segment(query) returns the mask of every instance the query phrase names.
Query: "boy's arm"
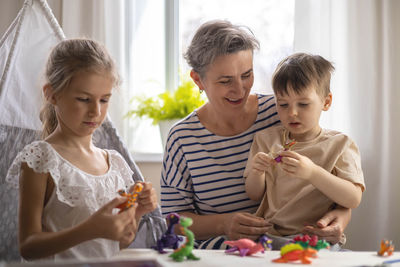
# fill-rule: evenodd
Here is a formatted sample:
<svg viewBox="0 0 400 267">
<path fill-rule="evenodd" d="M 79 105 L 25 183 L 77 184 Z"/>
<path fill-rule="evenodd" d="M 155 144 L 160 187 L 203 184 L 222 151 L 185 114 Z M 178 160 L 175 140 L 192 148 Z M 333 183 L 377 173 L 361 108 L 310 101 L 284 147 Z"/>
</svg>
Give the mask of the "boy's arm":
<svg viewBox="0 0 400 267">
<path fill-rule="evenodd" d="M 286 171 L 290 175 L 294 175 L 297 177 L 307 180 L 333 201 L 342 206 L 348 208 L 356 208 L 359 204 L 361 200 L 362 190 L 360 186 L 342 178 L 338 179 L 338 177 L 330 173 L 321 167 L 315 164 L 307 157 L 301 155 L 293 151 L 284 151 L 279 154 L 283 156 L 282 161 L 282 169 Z"/>
<path fill-rule="evenodd" d="M 266 189 L 265 186 L 265 172 L 263 171 L 259 171 L 255 169 L 251 169 L 246 179 L 245 180 L 245 186 L 246 192 L 250 199 L 256 201 L 260 201 L 264 195 Z"/>
<path fill-rule="evenodd" d="M 255 201 L 260 201 L 263 197 L 265 193 L 266 187 L 265 178 L 266 180 L 266 171 L 273 166 L 272 165 L 276 163 L 270 156 L 263 152 L 259 152 L 250 160 L 249 160 L 244 173 L 244 177 L 246 178 L 245 182 L 245 186 L 246 192 L 250 198 Z"/>
<path fill-rule="evenodd" d="M 347 180 L 340 178 L 330 173 L 321 167 L 316 165 L 315 166 L 313 172 L 309 180 L 311 183 L 329 198 L 336 203 L 344 207 L 353 209 L 357 207 L 361 203 L 362 190 L 359 184 L 355 184 Z"/>
</svg>

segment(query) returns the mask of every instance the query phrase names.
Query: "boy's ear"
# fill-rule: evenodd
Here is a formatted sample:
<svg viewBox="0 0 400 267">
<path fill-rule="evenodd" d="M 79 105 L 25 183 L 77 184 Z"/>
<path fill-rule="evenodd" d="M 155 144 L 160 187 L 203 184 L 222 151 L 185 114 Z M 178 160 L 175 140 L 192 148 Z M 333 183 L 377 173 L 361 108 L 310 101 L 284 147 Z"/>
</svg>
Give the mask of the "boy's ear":
<svg viewBox="0 0 400 267">
<path fill-rule="evenodd" d="M 321 110 L 325 111 L 329 110 L 330 107 L 332 103 L 332 93 L 329 93 L 328 96 L 327 95 L 324 99 L 324 102 L 323 109 Z"/>
<path fill-rule="evenodd" d="M 200 76 L 196 71 L 192 70 L 191 69 L 190 75 L 193 80 L 198 87 L 199 87 L 199 90 L 204 90 L 204 86 L 203 86 L 201 81 Z"/>
<path fill-rule="evenodd" d="M 51 85 L 47 83 L 43 87 L 43 92 L 45 99 L 49 102 L 54 105 L 56 104 L 56 101 L 53 89 Z"/>
</svg>

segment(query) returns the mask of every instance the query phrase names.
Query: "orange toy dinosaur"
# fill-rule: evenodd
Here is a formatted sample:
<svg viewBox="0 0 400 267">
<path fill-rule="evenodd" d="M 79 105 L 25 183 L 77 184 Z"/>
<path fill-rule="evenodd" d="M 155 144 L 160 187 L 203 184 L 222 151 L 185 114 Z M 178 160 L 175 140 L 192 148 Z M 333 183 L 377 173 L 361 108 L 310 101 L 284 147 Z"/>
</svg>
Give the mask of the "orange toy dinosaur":
<svg viewBox="0 0 400 267">
<path fill-rule="evenodd" d="M 129 193 L 122 189 L 118 191 L 118 194 L 124 197 L 127 197 L 128 200 L 125 202 L 117 206 L 116 208 L 120 209 L 120 213 L 121 212 L 133 206 L 134 204 L 137 200 L 138 194 L 143 190 L 143 186 L 141 183 L 137 183 L 134 185 L 133 192 Z"/>
<path fill-rule="evenodd" d="M 281 249 L 281 257 L 277 259 L 272 260 L 273 262 L 280 263 L 286 263 L 296 261 L 301 261 L 302 264 L 310 264 L 311 262 L 310 258 L 316 258 L 317 256 L 317 251 L 314 249 L 310 248 L 306 248 L 304 249 L 301 245 L 297 244 L 290 244 L 283 246 Z"/>
<path fill-rule="evenodd" d="M 383 240 L 381 240 L 380 250 L 378 251 L 378 255 L 380 256 L 384 256 L 386 252 L 387 254 L 387 256 L 391 256 L 393 254 L 394 250 L 394 246 L 391 240 L 390 241 L 385 239 Z"/>
</svg>

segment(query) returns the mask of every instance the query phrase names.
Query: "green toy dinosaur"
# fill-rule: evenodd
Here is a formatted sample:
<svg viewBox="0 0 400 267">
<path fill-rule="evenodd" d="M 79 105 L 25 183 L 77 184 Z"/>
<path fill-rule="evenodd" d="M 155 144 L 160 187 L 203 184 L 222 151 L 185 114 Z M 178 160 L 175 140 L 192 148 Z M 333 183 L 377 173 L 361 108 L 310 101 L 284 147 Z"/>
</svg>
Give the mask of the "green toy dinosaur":
<svg viewBox="0 0 400 267">
<path fill-rule="evenodd" d="M 182 246 L 177 249 L 171 254 L 168 256 L 170 257 L 174 260 L 179 262 L 183 261 L 185 257 L 190 260 L 197 260 L 201 259 L 192 254 L 192 252 L 194 244 L 194 236 L 193 232 L 187 229 L 193 222 L 191 218 L 182 218 L 181 216 L 180 220 L 181 230 L 184 234 L 186 237 L 186 242 Z"/>
</svg>

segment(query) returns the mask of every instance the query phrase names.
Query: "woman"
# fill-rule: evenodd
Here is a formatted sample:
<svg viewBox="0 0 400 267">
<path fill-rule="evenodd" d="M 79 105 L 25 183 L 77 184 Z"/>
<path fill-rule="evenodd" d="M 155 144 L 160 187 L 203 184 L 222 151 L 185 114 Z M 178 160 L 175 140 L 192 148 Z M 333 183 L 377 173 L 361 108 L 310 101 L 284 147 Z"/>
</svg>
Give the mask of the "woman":
<svg viewBox="0 0 400 267">
<path fill-rule="evenodd" d="M 161 201 L 163 213 L 177 212 L 184 216 L 192 218 L 194 223 L 191 228 L 198 240 L 203 240 L 199 248 L 220 248 L 225 238 L 215 238 L 224 235 L 229 239 L 249 238 L 254 240 L 266 231 L 268 222 L 253 215 L 259 204 L 249 199 L 245 192 L 243 174 L 249 154 L 249 151 L 255 132 L 279 123 L 273 96 L 249 94 L 254 81 L 253 70 L 253 50 L 259 48 L 258 42 L 247 28 L 234 25 L 226 21 L 211 21 L 202 25 L 196 33 L 185 55 L 188 64 L 192 67 L 191 76 L 201 91 L 205 92 L 210 101 L 175 125 L 171 130 L 168 137 L 164 159 L 161 184 Z M 304 228 L 304 233 L 315 234 L 333 243 L 343 241 L 342 233 L 351 217 L 351 210 L 338 207 L 327 214 L 313 226 L 309 225 Z"/>
</svg>

